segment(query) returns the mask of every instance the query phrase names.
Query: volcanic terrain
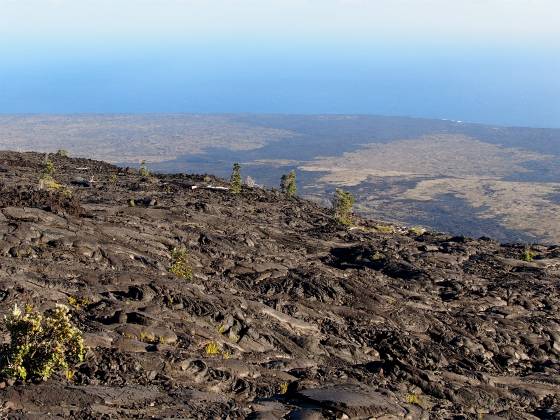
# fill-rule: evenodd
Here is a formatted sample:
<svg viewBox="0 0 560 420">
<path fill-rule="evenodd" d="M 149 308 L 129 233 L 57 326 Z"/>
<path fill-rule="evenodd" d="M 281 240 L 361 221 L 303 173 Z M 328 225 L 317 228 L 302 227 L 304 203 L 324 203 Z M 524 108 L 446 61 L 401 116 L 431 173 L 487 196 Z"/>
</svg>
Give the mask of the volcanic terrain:
<svg viewBox="0 0 560 420">
<path fill-rule="evenodd" d="M 34 153 L 0 152 L 0 315 L 7 315 L 14 304 L 43 312 L 60 302 L 70 306 L 73 323 L 82 330 L 89 350 L 84 361 L 71 367 L 75 374 L 68 380 L 63 372 L 46 381 L 0 379 L 0 413 L 10 419 L 81 419 L 138 418 L 303 420 L 338 419 L 515 419 L 560 418 L 560 318 L 559 314 L 560 246 L 501 244 L 489 238 L 475 239 L 394 227 L 353 215 L 354 227 L 335 222 L 331 210 L 291 195 L 244 186 L 240 194 L 231 194 L 227 180 L 208 175 L 148 174 L 98 161 Z M 173 250 L 186 251 L 193 278 L 170 272 Z M 39 181 L 49 159 L 55 165 L 52 182 Z M 10 340 L 6 328 L 2 326 L 3 341 Z"/>
</svg>

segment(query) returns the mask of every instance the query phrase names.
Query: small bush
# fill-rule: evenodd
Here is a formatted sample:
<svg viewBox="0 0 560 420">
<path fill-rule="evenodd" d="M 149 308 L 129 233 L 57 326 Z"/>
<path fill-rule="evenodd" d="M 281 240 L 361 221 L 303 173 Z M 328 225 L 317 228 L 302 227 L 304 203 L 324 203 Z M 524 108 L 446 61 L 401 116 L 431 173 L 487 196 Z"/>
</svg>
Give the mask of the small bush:
<svg viewBox="0 0 560 420">
<path fill-rule="evenodd" d="M 292 195 L 296 195 L 297 190 L 296 181 L 295 183 L 296 176 L 295 172 L 292 171 L 291 173 L 287 174 L 283 174 L 281 178 L 281 191 L 288 194 Z"/>
<path fill-rule="evenodd" d="M 523 261 L 532 262 L 534 257 L 536 256 L 536 253 L 530 250 L 530 248 L 526 248 L 524 252 L 519 256 L 519 259 Z"/>
<path fill-rule="evenodd" d="M 339 217 L 340 218 L 335 218 L 334 221 L 346 226 L 350 227 L 354 227 L 355 225 L 352 221 L 350 217 L 343 218 Z"/>
<path fill-rule="evenodd" d="M 395 231 L 394 227 L 390 226 L 387 226 L 377 225 L 374 227 L 375 231 L 375 232 L 385 234 L 392 233 L 396 232 Z"/>
<path fill-rule="evenodd" d="M 419 227 L 414 227 L 410 229 L 409 228 L 409 233 L 419 235 L 423 235 L 425 232 L 425 230 Z"/>
<path fill-rule="evenodd" d="M 146 160 L 143 160 L 140 164 L 139 171 L 139 175 L 141 178 L 145 178 L 148 177 L 153 174 L 153 170 L 148 170 L 146 166 Z"/>
<path fill-rule="evenodd" d="M 218 343 L 214 342 L 213 342 L 206 344 L 205 350 L 204 350 L 206 354 L 218 354 L 219 352 L 219 347 Z"/>
<path fill-rule="evenodd" d="M 50 160 L 47 160 L 44 167 L 41 178 L 46 179 L 50 179 L 55 172 L 56 172 L 55 168 L 53 164 Z"/>
<path fill-rule="evenodd" d="M 420 400 L 417 394 L 415 393 L 413 394 L 407 394 L 407 403 L 411 404 L 415 404 L 420 405 Z"/>
<path fill-rule="evenodd" d="M 236 194 L 237 194 L 241 192 L 242 184 L 242 178 L 240 174 L 241 165 L 238 163 L 234 163 L 233 170 L 231 177 L 230 182 L 231 193 Z"/>
<path fill-rule="evenodd" d="M 69 157 L 69 154 L 67 150 L 59 149 L 56 154 L 57 155 L 65 157 Z"/>
<path fill-rule="evenodd" d="M 333 207 L 333 211 L 336 218 L 348 220 L 354 203 L 355 199 L 349 191 L 345 191 L 337 188 L 335 192 L 334 197 L 332 203 Z"/>
<path fill-rule="evenodd" d="M 88 349 L 83 345 L 82 332 L 70 324 L 69 308 L 58 303 L 54 309 L 46 311 L 43 315 L 38 312 L 32 312 L 32 308 L 28 306 L 24 315 L 16 304 L 5 319 L 6 326 L 11 338 L 11 343 L 3 346 L 4 353 L 2 363 L 4 373 L 24 380 L 28 378 L 50 378 L 56 371 L 64 368 L 68 377 L 68 361 L 82 361 Z"/>
<path fill-rule="evenodd" d="M 188 256 L 185 251 L 173 249 L 171 256 L 171 262 L 168 268 L 168 272 L 175 274 L 185 279 L 189 279 L 189 280 L 193 278 L 192 271 L 192 267 L 188 265 Z"/>
<path fill-rule="evenodd" d="M 46 188 L 57 193 L 67 195 L 71 194 L 72 192 L 69 188 L 63 185 L 58 183 L 53 179 L 52 175 L 56 172 L 55 168 L 53 164 L 50 160 L 47 160 L 44 167 L 40 178 L 37 182 L 39 185 L 39 189 Z"/>
</svg>

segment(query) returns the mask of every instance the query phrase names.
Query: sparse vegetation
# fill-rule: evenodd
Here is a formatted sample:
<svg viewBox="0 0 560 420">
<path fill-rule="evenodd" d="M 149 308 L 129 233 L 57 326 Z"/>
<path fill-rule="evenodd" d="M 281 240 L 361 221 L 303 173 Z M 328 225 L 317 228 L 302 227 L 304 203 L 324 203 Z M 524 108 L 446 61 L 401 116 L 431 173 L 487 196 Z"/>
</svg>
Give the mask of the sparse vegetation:
<svg viewBox="0 0 560 420">
<path fill-rule="evenodd" d="M 206 345 L 204 350 L 206 354 L 218 354 L 219 352 L 219 347 L 218 343 L 214 342 L 211 342 Z"/>
<path fill-rule="evenodd" d="M 373 233 L 377 232 L 378 233 L 386 234 L 390 233 L 394 233 L 395 231 L 394 227 L 390 226 L 376 225 L 372 231 Z"/>
<path fill-rule="evenodd" d="M 24 314 L 16 304 L 5 319 L 6 328 L 10 334 L 11 342 L 3 346 L 4 353 L 2 363 L 4 373 L 22 380 L 29 378 L 49 378 L 58 370 L 65 369 L 67 378 L 69 374 L 69 361 L 82 361 L 88 349 L 83 345 L 82 332 L 71 324 L 68 306 L 59 304 L 53 309 L 46 311 L 44 315 L 38 312 L 32 312 L 32 308 L 28 306 Z"/>
<path fill-rule="evenodd" d="M 423 235 L 425 231 L 422 228 L 418 227 L 414 227 L 410 229 L 409 228 L 409 233 L 415 234 L 418 235 Z"/>
<path fill-rule="evenodd" d="M 407 403 L 421 405 L 418 395 L 415 393 L 411 394 L 407 394 Z"/>
<path fill-rule="evenodd" d="M 340 223 L 346 226 L 351 227 L 355 226 L 350 217 L 346 217 L 348 218 L 335 218 L 336 222 Z"/>
<path fill-rule="evenodd" d="M 109 182 L 113 183 L 117 180 L 118 176 L 116 174 L 112 174 L 109 179 Z"/>
<path fill-rule="evenodd" d="M 532 251 L 531 250 L 530 248 L 526 248 L 523 253 L 520 254 L 519 259 L 523 261 L 532 262 L 534 258 L 536 255 L 536 253 Z"/>
<path fill-rule="evenodd" d="M 42 179 L 51 179 L 53 174 L 56 172 L 55 168 L 52 162 L 53 161 L 47 160 L 43 169 L 42 174 Z"/>
<path fill-rule="evenodd" d="M 295 183 L 296 176 L 295 172 L 292 171 L 291 173 L 287 174 L 283 174 L 281 180 L 281 191 L 288 194 L 292 195 L 296 195 L 297 190 L 296 181 Z"/>
<path fill-rule="evenodd" d="M 240 174 L 241 165 L 238 163 L 234 163 L 233 170 L 230 181 L 230 188 L 231 193 L 236 194 L 240 193 L 241 192 L 242 184 L 242 178 Z"/>
<path fill-rule="evenodd" d="M 58 183 L 54 180 L 52 176 L 56 171 L 56 170 L 51 160 L 46 160 L 41 176 L 38 182 L 39 186 L 39 189 L 43 189 L 45 187 L 52 191 L 62 194 L 71 194 L 72 192 L 70 189 L 63 185 Z"/>
<path fill-rule="evenodd" d="M 146 160 L 142 160 L 141 164 L 140 162 L 139 172 L 139 176 L 142 178 L 146 178 L 153 174 L 153 170 L 148 170 L 146 166 L 147 161 Z"/>
<path fill-rule="evenodd" d="M 185 251 L 181 250 L 173 249 L 171 255 L 171 262 L 168 268 L 168 272 L 175 274 L 185 279 L 192 279 L 193 276 L 192 271 L 192 267 L 188 265 L 188 256 Z"/>
<path fill-rule="evenodd" d="M 69 155 L 68 151 L 63 149 L 59 149 L 56 153 L 56 155 L 62 156 L 65 157 L 69 157 Z"/>
<path fill-rule="evenodd" d="M 332 203 L 332 208 L 336 219 L 341 222 L 345 224 L 344 221 L 351 222 L 350 215 L 355 199 L 349 191 L 345 191 L 337 188 L 335 192 L 334 197 Z"/>
</svg>

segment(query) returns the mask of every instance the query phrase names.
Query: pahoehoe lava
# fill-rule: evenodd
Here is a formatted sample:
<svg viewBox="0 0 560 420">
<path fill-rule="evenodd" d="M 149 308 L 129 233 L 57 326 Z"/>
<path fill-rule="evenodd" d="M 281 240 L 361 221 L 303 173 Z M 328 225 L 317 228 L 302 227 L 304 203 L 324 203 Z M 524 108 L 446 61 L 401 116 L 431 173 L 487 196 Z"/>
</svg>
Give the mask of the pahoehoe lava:
<svg viewBox="0 0 560 420">
<path fill-rule="evenodd" d="M 14 305 L 32 305 L 41 312 L 63 302 L 71 307 L 72 321 L 80 328 L 90 349 L 84 361 L 72 367 L 76 374 L 68 381 L 63 374 L 46 381 L 18 381 L 8 377 L 0 378 L 1 415 L 16 419 L 105 419 L 112 418 L 265 419 L 513 419 L 560 418 L 560 319 L 559 314 L 560 246 L 531 245 L 534 261 L 519 260 L 526 244 L 501 244 L 489 238 L 472 239 L 428 231 L 421 235 L 405 230 L 389 233 L 373 227 L 384 224 L 354 215 L 354 229 L 333 222 L 330 210 L 296 196 L 244 186 L 240 195 L 211 187 L 227 187 L 229 181 L 209 175 L 155 174 L 141 179 L 137 170 L 92 160 L 50 155 L 56 171 L 53 178 L 73 191 L 68 195 L 39 188 L 38 181 L 46 161 L 45 154 L 0 152 L 0 315 L 6 315 Z M 172 249 L 186 250 L 193 277 L 186 280 L 168 271 Z M 218 345 L 215 355 L 205 351 L 209 343 Z M 3 342 L 10 338 L 2 325 Z"/>
</svg>

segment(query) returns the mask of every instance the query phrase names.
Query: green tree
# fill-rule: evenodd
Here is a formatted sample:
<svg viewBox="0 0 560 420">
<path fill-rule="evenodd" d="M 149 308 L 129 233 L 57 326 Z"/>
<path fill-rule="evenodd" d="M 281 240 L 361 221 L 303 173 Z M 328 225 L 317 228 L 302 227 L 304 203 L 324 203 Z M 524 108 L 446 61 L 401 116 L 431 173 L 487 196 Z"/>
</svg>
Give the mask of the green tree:
<svg viewBox="0 0 560 420">
<path fill-rule="evenodd" d="M 283 174 L 281 180 L 281 191 L 285 193 L 287 193 L 291 195 L 295 195 L 297 191 L 296 181 L 295 183 L 296 176 L 295 172 L 292 171 L 291 173 L 287 174 Z"/>
<path fill-rule="evenodd" d="M 51 179 L 53 174 L 56 172 L 55 168 L 53 164 L 50 160 L 47 160 L 44 167 L 41 178 L 46 179 Z"/>
<path fill-rule="evenodd" d="M 348 220 L 350 215 L 351 210 L 353 206 L 355 199 L 349 191 L 345 191 L 337 188 L 335 192 L 334 197 L 332 202 L 333 206 L 333 210 L 336 217 L 343 220 Z"/>
<path fill-rule="evenodd" d="M 238 163 L 234 163 L 233 170 L 230 181 L 231 191 L 233 194 L 237 194 L 241 192 L 242 184 L 242 178 L 240 174 L 241 165 Z"/>
</svg>

